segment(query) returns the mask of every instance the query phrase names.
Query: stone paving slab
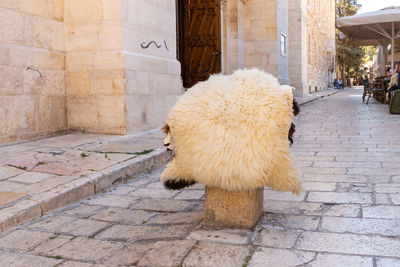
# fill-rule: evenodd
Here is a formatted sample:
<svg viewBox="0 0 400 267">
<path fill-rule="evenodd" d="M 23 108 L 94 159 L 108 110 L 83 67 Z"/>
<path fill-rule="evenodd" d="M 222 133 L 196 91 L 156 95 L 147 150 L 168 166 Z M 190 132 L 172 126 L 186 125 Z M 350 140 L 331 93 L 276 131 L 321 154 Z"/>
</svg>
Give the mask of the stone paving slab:
<svg viewBox="0 0 400 267">
<path fill-rule="evenodd" d="M 176 240 L 174 241 L 161 241 L 157 242 L 152 246 L 150 250 L 148 250 L 138 262 L 138 266 L 178 266 L 181 262 L 183 257 L 187 255 L 196 243 L 195 241 L 189 240 Z"/>
<path fill-rule="evenodd" d="M 207 242 L 221 243 L 238 244 L 238 245 L 243 244 L 247 244 L 252 236 L 252 232 L 247 230 L 235 229 L 225 229 L 221 230 L 205 229 L 200 230 L 195 230 L 186 238 L 190 239 Z"/>
<path fill-rule="evenodd" d="M 348 266 L 352 266 L 367 267 L 374 266 L 373 261 L 375 260 L 371 257 L 357 256 L 353 256 L 333 254 L 318 254 L 311 264 L 308 266 L 315 267 L 323 266 L 325 267 Z M 395 265 L 381 265 L 384 266 L 397 266 Z M 377 266 L 382 266 L 378 264 Z"/>
<path fill-rule="evenodd" d="M 248 267 L 261 267 L 266 266 L 270 267 L 279 266 L 286 267 L 299 266 L 303 266 L 313 260 L 316 254 L 311 252 L 296 251 L 263 247 L 261 247 L 256 250 L 249 263 Z"/>
<path fill-rule="evenodd" d="M 322 232 L 304 232 L 301 236 L 296 247 L 302 250 L 349 254 L 395 257 L 399 257 L 400 240 L 390 237 L 385 237 L 377 235 L 365 235 L 347 234 L 349 233 L 342 234 Z"/>
<path fill-rule="evenodd" d="M 250 249 L 248 246 L 241 246 L 226 244 L 211 243 L 205 242 L 200 242 L 191 252 L 184 260 L 182 265 L 190 267 L 201 266 L 210 267 L 219 266 L 234 267 L 239 266 L 245 261 Z"/>
<path fill-rule="evenodd" d="M 18 230 L 10 232 L 10 234 L 0 238 L 0 247 L 4 249 L 17 249 L 21 251 L 27 251 L 32 249 L 36 246 L 42 243 L 46 240 L 55 235 L 48 233 L 37 232 L 26 230 Z"/>
<path fill-rule="evenodd" d="M 83 237 L 78 237 L 69 242 L 53 250 L 49 251 L 49 254 L 58 257 L 65 258 L 73 260 L 90 261 L 99 261 L 104 258 L 111 255 L 116 251 L 122 247 L 122 244 L 118 242 L 106 241 L 85 238 Z"/>
<path fill-rule="evenodd" d="M 270 247 L 279 248 L 289 249 L 293 248 L 297 240 L 301 233 L 300 231 L 296 231 L 285 229 L 278 230 L 274 229 L 264 229 L 259 232 L 259 233 L 253 242 L 254 245 Z"/>
<path fill-rule="evenodd" d="M 95 146 L 88 148 L 89 151 L 104 153 L 111 153 L 109 154 L 118 153 L 122 153 L 131 154 L 135 152 L 139 153 L 146 150 L 152 149 L 156 149 L 160 147 L 159 142 L 160 139 L 148 139 L 144 140 L 139 138 L 137 139 L 129 140 L 129 142 L 125 141 L 109 143 L 107 144 L 103 144 Z"/>
<path fill-rule="evenodd" d="M 61 259 L 57 259 L 32 255 L 28 255 L 26 254 L 22 255 L 17 253 L 7 252 L 0 251 L 0 261 L 4 267 L 5 266 L 22 267 L 31 266 L 52 267 L 57 265 L 63 261 Z"/>
<path fill-rule="evenodd" d="M 8 204 L 18 200 L 28 195 L 25 194 L 18 193 L 12 192 L 1 192 L 0 190 L 0 206 L 4 206 Z"/>
<path fill-rule="evenodd" d="M 24 173 L 24 171 L 13 167 L 7 166 L 1 166 L 0 169 L 0 181 L 8 179 L 8 178 L 16 176 L 20 174 Z"/>
<path fill-rule="evenodd" d="M 287 193 L 277 192 L 264 188 L 264 216 L 252 230 L 230 229 L 211 229 L 203 227 L 201 214 L 204 202 L 204 186 L 198 185 L 179 191 L 168 192 L 159 181 L 162 168 L 111 188 L 115 177 L 107 168 L 108 174 L 96 175 L 90 174 L 85 178 L 96 177 L 97 185 L 108 189 L 79 202 L 64 206 L 41 217 L 0 234 L 0 262 L 24 266 L 29 260 L 42 266 L 236 266 L 241 267 L 248 266 L 354 266 L 385 267 L 400 266 L 400 194 L 398 189 L 400 182 L 400 170 L 387 163 L 400 162 L 400 147 L 373 151 L 384 141 L 389 145 L 398 139 L 389 137 L 393 131 L 400 132 L 400 116 L 389 115 L 386 106 L 372 100 L 368 106 L 361 102 L 361 90 L 347 89 L 342 93 L 303 105 L 301 113 L 296 119 L 295 144 L 291 147 L 298 161 L 304 183 L 305 192 L 298 197 Z M 36 204 L 37 212 L 41 212 L 40 204 L 24 198 L 25 205 Z M 354 175 L 353 169 L 363 170 Z M 57 184 L 58 189 L 62 190 L 62 184 Z M 385 170 L 392 170 L 389 175 Z"/>
<path fill-rule="evenodd" d="M 139 174 L 153 170 L 160 167 L 169 161 L 171 155 L 162 147 L 163 132 L 159 129 L 146 132 L 124 136 L 103 135 L 74 133 L 19 143 L 0 146 L 0 232 L 38 217 L 55 209 L 74 202 L 105 190 L 135 177 Z M 103 146 L 108 148 L 97 151 L 89 148 L 98 148 Z M 125 150 L 121 151 L 122 146 Z"/>
</svg>

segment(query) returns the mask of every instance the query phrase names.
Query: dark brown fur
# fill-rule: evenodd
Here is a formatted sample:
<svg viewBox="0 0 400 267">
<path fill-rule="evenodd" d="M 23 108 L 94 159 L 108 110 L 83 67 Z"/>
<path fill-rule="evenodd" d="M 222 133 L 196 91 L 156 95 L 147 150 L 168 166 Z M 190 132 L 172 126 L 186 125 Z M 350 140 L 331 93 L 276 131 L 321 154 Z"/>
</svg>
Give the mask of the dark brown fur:
<svg viewBox="0 0 400 267">
<path fill-rule="evenodd" d="M 292 121 L 288 134 L 288 139 L 290 142 L 290 144 L 293 144 L 293 138 L 295 131 L 295 125 Z M 296 100 L 294 98 L 293 101 L 292 107 L 294 116 L 298 115 L 300 111 L 299 106 Z"/>
<path fill-rule="evenodd" d="M 288 138 L 291 144 L 293 144 L 293 136 L 295 132 L 295 124 L 293 123 L 292 122 L 289 130 L 288 137 Z"/>
<path fill-rule="evenodd" d="M 160 129 L 166 134 L 164 135 L 168 135 L 170 132 L 170 128 L 168 124 L 167 124 L 165 125 Z M 170 144 L 171 143 L 164 143 L 164 146 L 168 147 Z M 168 151 L 171 151 L 169 150 L 171 149 L 167 148 Z"/>
<path fill-rule="evenodd" d="M 190 182 L 182 180 L 168 180 L 164 182 L 164 186 L 168 189 L 173 190 L 179 190 L 192 185 L 196 183 L 197 182 L 192 181 Z M 170 128 L 168 124 L 165 124 L 161 129 L 166 135 L 170 134 Z M 170 144 L 168 143 L 163 143 L 165 144 L 163 145 L 168 147 Z M 171 150 L 168 148 L 167 148 L 167 150 Z"/>
<path fill-rule="evenodd" d="M 292 104 L 293 112 L 294 116 L 297 116 L 298 115 L 300 111 L 299 106 L 296 100 L 294 98 L 293 101 L 293 106 Z"/>
<path fill-rule="evenodd" d="M 196 183 L 197 182 L 192 181 L 190 182 L 182 180 L 168 180 L 164 182 L 164 186 L 168 189 L 173 190 L 179 190 L 192 185 Z"/>
<path fill-rule="evenodd" d="M 170 134 L 170 128 L 168 124 L 166 124 L 160 129 L 167 135 L 169 132 Z"/>
</svg>

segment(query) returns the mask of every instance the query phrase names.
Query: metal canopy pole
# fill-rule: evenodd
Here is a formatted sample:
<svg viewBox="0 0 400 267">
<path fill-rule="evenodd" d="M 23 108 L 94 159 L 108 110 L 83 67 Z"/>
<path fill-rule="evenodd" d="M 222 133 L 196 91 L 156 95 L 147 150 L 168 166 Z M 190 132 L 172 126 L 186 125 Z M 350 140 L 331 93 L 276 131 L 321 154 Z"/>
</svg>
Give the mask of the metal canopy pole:
<svg viewBox="0 0 400 267">
<path fill-rule="evenodd" d="M 391 51 L 391 73 L 394 74 L 394 48 L 395 42 L 394 44 L 395 36 L 395 24 L 396 23 L 392 22 L 392 36 L 391 40 L 392 38 Z"/>
</svg>

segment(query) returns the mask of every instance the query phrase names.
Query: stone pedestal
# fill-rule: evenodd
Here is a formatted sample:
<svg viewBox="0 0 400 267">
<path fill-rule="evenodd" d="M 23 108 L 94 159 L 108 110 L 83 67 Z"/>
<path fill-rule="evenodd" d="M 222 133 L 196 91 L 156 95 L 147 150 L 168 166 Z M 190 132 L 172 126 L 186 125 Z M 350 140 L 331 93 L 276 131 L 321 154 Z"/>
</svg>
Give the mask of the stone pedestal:
<svg viewBox="0 0 400 267">
<path fill-rule="evenodd" d="M 232 192 L 216 188 L 206 187 L 206 194 L 204 208 L 204 226 L 209 227 L 228 227 L 251 228 L 257 223 L 263 212 L 263 188 L 258 188 L 254 190 L 236 192 Z"/>
</svg>

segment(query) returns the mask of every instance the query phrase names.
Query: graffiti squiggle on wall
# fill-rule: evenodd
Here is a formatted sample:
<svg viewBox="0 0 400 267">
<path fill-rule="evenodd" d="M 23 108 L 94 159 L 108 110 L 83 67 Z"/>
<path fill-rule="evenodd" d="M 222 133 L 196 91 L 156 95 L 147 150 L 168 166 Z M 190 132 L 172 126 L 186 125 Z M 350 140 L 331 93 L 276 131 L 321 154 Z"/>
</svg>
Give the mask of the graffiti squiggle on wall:
<svg viewBox="0 0 400 267">
<path fill-rule="evenodd" d="M 169 50 L 169 49 L 165 40 L 164 39 L 164 44 L 166 49 L 167 49 L 168 52 Z"/>
<path fill-rule="evenodd" d="M 146 49 L 150 47 L 151 44 L 153 44 L 158 48 L 162 47 L 160 46 L 162 45 L 158 45 L 155 40 L 152 41 L 146 44 L 145 42 L 141 43 L 141 45 L 142 49 Z"/>
<path fill-rule="evenodd" d="M 153 43 L 157 49 L 158 47 L 158 49 L 162 47 L 162 44 L 159 44 L 155 41 L 153 40 L 149 42 L 148 43 L 144 42 L 141 43 L 141 47 L 142 49 L 146 49 L 150 47 Z M 167 43 L 164 39 L 164 47 L 165 47 L 168 52 L 169 50 L 169 49 L 167 45 Z"/>
<path fill-rule="evenodd" d="M 31 70 L 36 72 L 39 73 L 40 78 L 42 78 L 46 76 L 41 73 L 43 72 L 40 72 L 40 70 L 33 68 L 29 66 L 25 69 L 27 70 Z"/>
</svg>

